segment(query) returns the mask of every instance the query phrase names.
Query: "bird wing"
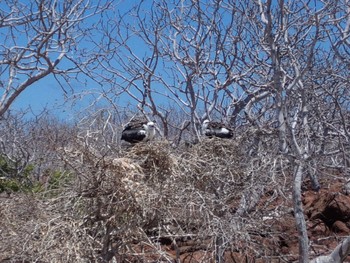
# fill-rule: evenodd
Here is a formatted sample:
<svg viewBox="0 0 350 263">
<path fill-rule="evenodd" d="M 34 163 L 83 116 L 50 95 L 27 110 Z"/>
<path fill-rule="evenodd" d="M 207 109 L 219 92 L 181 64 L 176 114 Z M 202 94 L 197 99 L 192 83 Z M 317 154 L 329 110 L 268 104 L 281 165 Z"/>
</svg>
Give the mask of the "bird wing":
<svg viewBox="0 0 350 263">
<path fill-rule="evenodd" d="M 131 129 L 129 130 L 125 130 L 122 132 L 122 136 L 121 139 L 126 141 L 134 143 L 137 142 L 142 141 L 146 136 L 146 131 L 144 130 L 135 130 Z"/>
<path fill-rule="evenodd" d="M 218 122 L 209 122 L 208 127 L 208 128 L 215 129 L 219 129 L 221 126 L 222 125 Z"/>
<path fill-rule="evenodd" d="M 143 121 L 138 121 L 136 120 L 134 121 L 130 121 L 124 128 L 124 130 L 131 130 L 144 128 L 144 125 L 148 123 Z"/>
<path fill-rule="evenodd" d="M 210 122 L 210 126 L 209 124 L 208 128 L 212 129 L 214 133 L 233 134 L 233 129 L 229 127 L 229 126 L 219 122 Z"/>
<path fill-rule="evenodd" d="M 210 122 L 208 126 L 208 128 L 215 129 L 220 129 L 225 128 L 229 130 L 231 129 L 226 125 L 222 123 L 218 122 Z"/>
</svg>

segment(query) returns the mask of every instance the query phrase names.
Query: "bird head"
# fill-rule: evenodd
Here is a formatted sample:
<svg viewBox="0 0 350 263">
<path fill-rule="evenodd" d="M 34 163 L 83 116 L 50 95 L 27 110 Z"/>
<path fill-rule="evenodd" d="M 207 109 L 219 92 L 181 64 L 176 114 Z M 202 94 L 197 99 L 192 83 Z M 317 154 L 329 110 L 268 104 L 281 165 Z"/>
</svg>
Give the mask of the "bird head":
<svg viewBox="0 0 350 263">
<path fill-rule="evenodd" d="M 145 126 L 145 128 L 147 132 L 147 140 L 150 140 L 154 138 L 155 136 L 156 131 L 155 124 L 153 121 L 149 121 Z"/>
<path fill-rule="evenodd" d="M 207 119 L 203 121 L 202 126 L 205 130 L 207 128 L 210 121 Z"/>
<path fill-rule="evenodd" d="M 154 128 L 155 127 L 155 123 L 153 121 L 149 121 L 148 123 L 147 121 L 147 126 L 151 128 Z"/>
</svg>

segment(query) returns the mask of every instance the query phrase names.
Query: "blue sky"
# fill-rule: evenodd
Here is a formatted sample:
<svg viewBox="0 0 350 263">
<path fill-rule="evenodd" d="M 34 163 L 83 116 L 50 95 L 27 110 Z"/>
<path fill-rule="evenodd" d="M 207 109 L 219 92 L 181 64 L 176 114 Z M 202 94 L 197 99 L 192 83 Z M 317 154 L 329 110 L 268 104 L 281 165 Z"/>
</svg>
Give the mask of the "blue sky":
<svg viewBox="0 0 350 263">
<path fill-rule="evenodd" d="M 63 91 L 57 82 L 52 76 L 48 76 L 32 85 L 20 95 L 12 106 L 12 109 L 23 110 L 27 109 L 30 106 L 34 114 L 39 114 L 45 107 L 53 114 L 65 119 L 70 120 L 74 118 L 74 113 L 84 109 L 94 97 L 93 96 L 89 96 L 82 100 L 75 100 L 74 106 L 70 103 L 65 104 L 66 98 Z M 151 51 L 145 49 L 145 45 L 141 41 L 137 41 L 137 37 L 133 37 L 127 44 L 129 49 L 130 47 L 136 55 L 142 58 L 144 54 Z M 115 83 L 107 83 L 106 90 L 115 88 L 117 90 L 123 86 L 127 85 L 129 80 L 135 72 L 129 72 L 125 76 L 126 80 L 114 78 Z M 79 92 L 86 90 L 95 90 L 102 89 L 102 85 L 93 81 L 87 80 L 86 84 L 78 84 L 73 87 Z M 120 12 L 123 13 L 130 9 L 135 3 L 139 3 L 140 1 L 121 0 L 113 2 Z M 178 87 L 179 83 L 171 83 L 169 79 L 173 78 L 172 74 L 168 75 L 169 71 L 165 72 L 160 64 L 156 72 L 162 80 L 166 80 L 170 86 Z M 156 82 L 155 80 L 152 87 L 159 89 L 159 93 L 154 92 L 154 95 L 158 101 L 165 102 L 166 96 L 159 95 L 164 89 L 161 82 Z M 125 99 L 127 95 L 123 96 L 119 96 L 118 101 L 114 101 L 119 106 L 123 106 L 127 105 L 129 100 Z M 140 79 L 132 83 L 134 84 L 143 85 Z M 111 62 L 112 66 L 115 66 L 115 69 L 119 69 L 117 63 Z M 123 55 L 126 49 L 120 49 Z M 232 86 L 231 86 L 234 92 L 238 89 Z M 115 94 L 111 94 L 111 98 L 115 99 Z M 98 102 L 103 105 L 103 98 Z M 126 56 L 121 56 L 127 60 L 128 53 Z M 174 67 L 174 64 L 169 64 L 169 67 Z M 127 21 L 131 24 L 136 21 Z M 20 1 L 23 3 L 30 2 L 28 1 Z M 147 7 L 148 2 L 143 5 Z M 137 92 L 134 93 L 139 95 Z"/>
<path fill-rule="evenodd" d="M 69 120 L 74 118 L 75 113 L 85 108 L 88 104 L 92 97 L 84 99 L 85 98 L 74 100 L 74 106 L 69 99 L 67 104 L 67 97 L 71 99 L 72 93 L 66 94 L 62 89 L 53 76 L 50 75 L 34 83 L 19 95 L 11 106 L 11 110 L 20 110 L 18 111 L 26 110 L 30 108 L 29 115 L 32 113 L 35 115 L 40 114 L 44 109 L 49 110 L 49 112 L 61 118 Z M 133 3 L 137 3 L 139 1 L 122 0 L 120 1 L 115 1 L 114 4 L 120 12 L 124 12 L 130 8 Z M 98 88 L 98 85 L 92 81 L 87 80 L 87 84 L 83 86 L 83 84 L 77 84 L 77 92 L 85 91 Z M 28 1 L 21 1 L 21 3 L 25 3 Z M 0 2 L 0 6 L 3 10 L 3 7 Z M 88 20 L 92 23 L 94 21 Z M 66 89 L 70 91 L 70 88 Z"/>
<path fill-rule="evenodd" d="M 34 115 L 38 114 L 45 108 L 49 109 L 53 114 L 64 117 L 68 117 L 67 114 L 67 106 L 62 106 L 65 100 L 63 91 L 61 89 L 58 85 L 54 80 L 50 80 L 50 76 L 35 83 L 24 91 L 15 101 L 12 106 L 12 110 L 25 110 L 30 107 Z"/>
</svg>

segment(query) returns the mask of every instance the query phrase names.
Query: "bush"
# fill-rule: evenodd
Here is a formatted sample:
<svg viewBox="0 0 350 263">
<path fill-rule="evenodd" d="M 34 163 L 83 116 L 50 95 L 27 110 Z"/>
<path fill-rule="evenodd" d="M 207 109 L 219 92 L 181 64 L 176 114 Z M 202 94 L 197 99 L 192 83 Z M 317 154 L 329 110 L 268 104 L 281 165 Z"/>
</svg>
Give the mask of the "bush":
<svg viewBox="0 0 350 263">
<path fill-rule="evenodd" d="M 13 161 L 8 158 L 4 156 L 0 156 L 0 193 L 5 191 L 10 192 L 16 192 L 21 190 L 25 191 L 29 190 L 32 186 L 31 179 L 30 181 L 31 174 L 34 169 L 34 165 L 29 164 L 24 167 L 20 168 L 19 161 Z"/>
</svg>

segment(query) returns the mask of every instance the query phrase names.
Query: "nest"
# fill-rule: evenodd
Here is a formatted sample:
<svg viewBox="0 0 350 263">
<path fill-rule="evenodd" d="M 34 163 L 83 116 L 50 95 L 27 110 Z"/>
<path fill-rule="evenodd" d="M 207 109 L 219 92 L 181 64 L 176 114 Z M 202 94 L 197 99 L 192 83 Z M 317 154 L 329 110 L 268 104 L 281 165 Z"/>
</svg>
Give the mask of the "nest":
<svg viewBox="0 0 350 263">
<path fill-rule="evenodd" d="M 208 176 L 212 178 L 218 175 L 223 180 L 228 177 L 232 177 L 235 179 L 241 178 L 243 176 L 242 168 L 244 164 L 244 160 L 240 145 L 236 141 L 214 138 L 212 139 L 206 139 L 190 148 L 189 151 L 183 154 L 182 158 L 187 164 L 187 169 L 197 176 Z"/>
<path fill-rule="evenodd" d="M 215 138 L 205 138 L 202 142 L 195 145 L 191 148 L 191 152 L 196 153 L 200 156 L 212 158 L 212 157 L 229 158 L 231 159 L 236 157 L 240 157 L 242 154 L 240 148 L 240 146 L 238 142 L 230 139 L 222 139 L 214 137 Z"/>
<path fill-rule="evenodd" d="M 131 148 L 126 154 L 127 158 L 132 159 L 141 167 L 146 177 L 149 178 L 153 177 L 154 179 L 165 180 L 170 177 L 172 177 L 175 171 L 177 162 L 176 157 L 172 153 L 172 148 L 168 141 L 152 141 L 154 142 L 142 143 L 137 144 Z"/>
</svg>

